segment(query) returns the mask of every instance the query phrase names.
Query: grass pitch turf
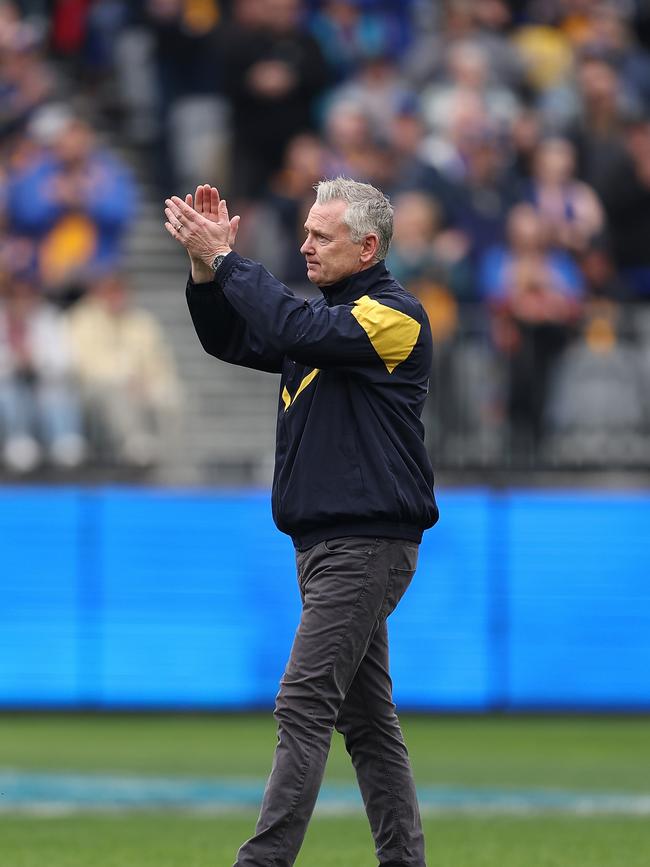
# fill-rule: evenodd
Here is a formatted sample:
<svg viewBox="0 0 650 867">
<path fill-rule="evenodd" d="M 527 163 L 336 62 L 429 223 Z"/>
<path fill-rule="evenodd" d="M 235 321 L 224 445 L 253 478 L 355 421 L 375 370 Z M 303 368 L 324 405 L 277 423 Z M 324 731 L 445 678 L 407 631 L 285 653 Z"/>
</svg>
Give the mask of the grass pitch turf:
<svg viewBox="0 0 650 867">
<path fill-rule="evenodd" d="M 650 795 L 650 721 L 646 718 L 463 717 L 437 718 L 405 716 L 403 721 L 418 784 L 499 789 L 553 789 Z M 36 715 L 8 714 L 0 716 L 0 769 L 39 771 L 263 779 L 268 771 L 275 739 L 274 724 L 270 714 L 223 716 Z M 0 813 L 0 866 L 7 867 L 231 867 L 237 847 L 253 830 L 254 813 L 209 816 L 162 811 L 154 813 L 82 814 L 46 817 Z M 647 816 L 513 815 L 443 815 L 425 817 L 429 867 L 650 867 L 650 820 Z M 358 815 L 316 816 L 311 826 L 297 867 L 370 867 L 376 863 L 365 817 Z M 353 784 L 353 775 L 339 736 L 335 737 L 326 781 Z"/>
<path fill-rule="evenodd" d="M 650 792 L 650 717 L 437 717 L 402 715 L 402 724 L 418 783 L 465 786 L 545 787 L 622 792 Z M 0 768 L 36 771 L 116 772 L 138 774 L 258 778 L 267 776 L 275 742 L 275 723 L 269 714 L 211 716 L 175 715 L 56 715 L 0 714 Z M 340 736 L 335 733 L 326 778 L 333 782 L 353 782 L 354 776 Z"/>
<path fill-rule="evenodd" d="M 8 867 L 184 867 L 231 867 L 237 847 L 251 832 L 255 816 L 205 817 L 174 815 L 127 815 L 37 819 L 25 817 L 1 817 L 2 863 Z M 532 817 L 442 817 L 424 820 L 429 867 L 646 867 L 650 862 L 650 830 L 647 819 L 624 818 Z M 371 867 L 376 864 L 367 827 L 362 817 L 314 818 L 296 867 Z"/>
</svg>

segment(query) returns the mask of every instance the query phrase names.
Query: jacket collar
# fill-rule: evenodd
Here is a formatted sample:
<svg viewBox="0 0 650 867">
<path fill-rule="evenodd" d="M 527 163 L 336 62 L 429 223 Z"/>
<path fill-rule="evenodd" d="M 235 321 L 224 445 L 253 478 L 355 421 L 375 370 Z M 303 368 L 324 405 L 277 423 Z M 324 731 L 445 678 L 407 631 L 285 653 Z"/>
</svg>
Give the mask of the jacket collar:
<svg viewBox="0 0 650 867">
<path fill-rule="evenodd" d="M 353 301 L 368 293 L 369 289 L 376 284 L 388 273 L 383 260 L 369 268 L 345 278 L 333 284 L 321 287 L 321 291 L 328 305 L 332 306 Z"/>
</svg>

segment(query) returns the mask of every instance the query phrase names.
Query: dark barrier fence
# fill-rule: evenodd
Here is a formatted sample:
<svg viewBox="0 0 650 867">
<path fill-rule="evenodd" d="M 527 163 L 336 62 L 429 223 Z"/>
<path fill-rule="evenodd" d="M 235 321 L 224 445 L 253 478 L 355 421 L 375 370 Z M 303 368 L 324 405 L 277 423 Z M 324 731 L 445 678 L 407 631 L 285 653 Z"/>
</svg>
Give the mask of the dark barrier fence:
<svg viewBox="0 0 650 867">
<path fill-rule="evenodd" d="M 271 706 L 300 611 L 291 543 L 272 526 L 267 493 L 172 492 L 159 490 L 14 488 L 0 491 L 0 706 L 9 707 L 249 708 Z M 392 670 L 399 705 L 416 709 L 474 710 L 543 708 L 570 709 L 650 709 L 650 494 L 461 490 L 440 493 L 441 523 L 425 536 L 416 579 L 391 620 Z"/>
<path fill-rule="evenodd" d="M 594 306 L 580 324 L 560 334 L 556 328 L 542 325 L 520 329 L 518 349 L 508 352 L 495 346 L 494 321 L 483 305 L 467 304 L 460 307 L 454 329 L 435 339 L 430 392 L 424 415 L 433 463 L 439 469 L 522 469 L 569 470 L 618 468 L 648 471 L 650 464 L 650 308 L 646 305 Z"/>
</svg>

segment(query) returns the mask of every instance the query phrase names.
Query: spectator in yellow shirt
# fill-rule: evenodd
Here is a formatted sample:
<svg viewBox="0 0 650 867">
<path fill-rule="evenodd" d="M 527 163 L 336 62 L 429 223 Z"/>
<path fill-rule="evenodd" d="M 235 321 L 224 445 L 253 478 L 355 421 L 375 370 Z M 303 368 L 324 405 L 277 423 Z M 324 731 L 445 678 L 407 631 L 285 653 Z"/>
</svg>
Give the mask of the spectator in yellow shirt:
<svg viewBox="0 0 650 867">
<path fill-rule="evenodd" d="M 115 272 L 99 277 L 88 295 L 73 308 L 70 314 L 70 327 L 77 374 L 81 385 L 92 441 L 100 454 L 110 461 L 135 466 L 150 466 L 164 460 L 167 435 L 178 415 L 180 404 L 180 386 L 174 362 L 158 323 L 151 314 L 132 305 L 125 278 Z"/>
</svg>

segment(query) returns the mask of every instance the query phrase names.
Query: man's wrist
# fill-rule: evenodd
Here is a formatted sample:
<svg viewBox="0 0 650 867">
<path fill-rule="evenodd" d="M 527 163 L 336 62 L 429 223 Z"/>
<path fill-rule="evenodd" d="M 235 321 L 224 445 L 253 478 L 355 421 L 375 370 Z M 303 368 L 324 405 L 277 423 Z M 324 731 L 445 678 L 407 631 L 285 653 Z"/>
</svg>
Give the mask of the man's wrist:
<svg viewBox="0 0 650 867">
<path fill-rule="evenodd" d="M 192 280 L 196 283 L 205 283 L 213 281 L 217 270 L 224 258 L 232 251 L 230 247 L 220 247 L 212 253 L 205 257 L 197 258 L 190 255 Z"/>
<path fill-rule="evenodd" d="M 206 264 L 203 260 L 195 259 L 191 259 L 191 275 L 193 283 L 207 283 L 213 281 L 215 273 L 210 266 Z"/>
<path fill-rule="evenodd" d="M 211 255 L 209 262 L 211 262 L 216 256 L 221 255 L 225 256 L 232 252 L 232 248 L 226 245 L 225 246 L 221 246 L 215 249 Z"/>
</svg>

